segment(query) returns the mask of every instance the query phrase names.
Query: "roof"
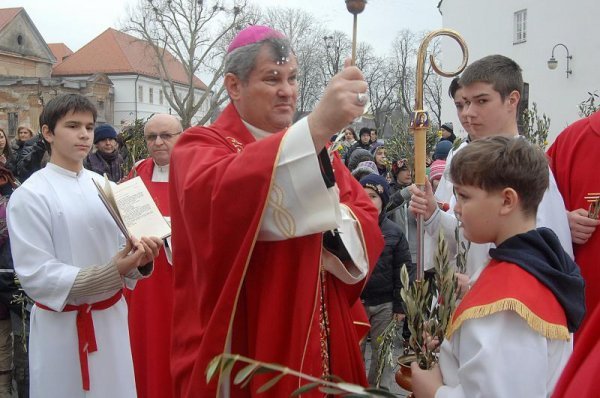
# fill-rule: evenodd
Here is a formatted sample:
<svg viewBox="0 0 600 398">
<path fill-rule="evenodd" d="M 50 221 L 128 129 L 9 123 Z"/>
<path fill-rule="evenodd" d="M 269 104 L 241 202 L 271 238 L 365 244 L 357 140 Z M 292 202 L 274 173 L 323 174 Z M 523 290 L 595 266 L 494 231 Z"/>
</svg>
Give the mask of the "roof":
<svg viewBox="0 0 600 398">
<path fill-rule="evenodd" d="M 21 7 L 17 7 L 19 8 L 8 8 L 0 9 L 0 30 L 2 30 L 7 24 L 13 20 L 15 16 L 19 14 L 25 8 Z"/>
<path fill-rule="evenodd" d="M 67 46 L 63 43 L 48 43 L 48 46 L 52 52 L 55 57 L 57 61 L 55 65 L 57 65 L 61 63 L 65 57 L 69 56 L 69 55 L 73 54 L 73 51 Z"/>
<path fill-rule="evenodd" d="M 55 66 L 52 73 L 53 76 L 79 76 L 100 73 L 109 74 L 137 74 L 160 79 L 156 66 L 157 59 L 151 44 L 146 41 L 117 30 L 109 28 L 76 52 L 71 55 L 61 63 Z M 169 53 L 165 52 L 164 59 L 169 75 L 175 82 L 186 85 L 188 78 L 183 65 Z M 206 85 L 194 75 L 193 82 L 196 88 L 206 90 Z"/>
</svg>

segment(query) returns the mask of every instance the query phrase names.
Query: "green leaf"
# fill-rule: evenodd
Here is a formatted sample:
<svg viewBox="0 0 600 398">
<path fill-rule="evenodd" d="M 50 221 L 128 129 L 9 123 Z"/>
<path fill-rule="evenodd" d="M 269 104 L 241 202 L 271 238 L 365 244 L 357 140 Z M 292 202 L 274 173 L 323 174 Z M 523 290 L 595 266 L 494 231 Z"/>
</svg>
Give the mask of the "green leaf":
<svg viewBox="0 0 600 398">
<path fill-rule="evenodd" d="M 322 384 L 318 382 L 314 382 L 312 383 L 306 384 L 297 389 L 293 392 L 292 391 L 291 397 L 295 397 L 310 391 L 321 385 Z"/>
<path fill-rule="evenodd" d="M 234 365 L 238 359 L 238 356 L 236 356 L 232 358 L 227 358 L 222 362 L 222 366 L 220 372 L 222 373 L 220 374 L 225 374 L 229 372 Z"/>
<path fill-rule="evenodd" d="M 215 357 L 214 357 L 211 361 L 207 367 L 206 372 L 206 381 L 208 384 L 213 377 L 220 363 L 222 357 L 223 356 L 219 355 Z"/>
<path fill-rule="evenodd" d="M 266 391 L 268 390 L 276 384 L 280 379 L 286 375 L 282 373 L 277 375 L 268 381 L 260 387 L 257 389 L 257 393 L 261 393 Z"/>
<path fill-rule="evenodd" d="M 320 386 L 318 390 L 324 393 L 327 394 L 339 395 L 344 393 L 345 391 L 331 387 L 325 386 Z"/>
<path fill-rule="evenodd" d="M 254 363 L 249 365 L 248 365 L 239 371 L 236 375 L 234 379 L 234 384 L 239 384 L 242 382 L 256 370 L 260 365 L 258 363 Z"/>
</svg>

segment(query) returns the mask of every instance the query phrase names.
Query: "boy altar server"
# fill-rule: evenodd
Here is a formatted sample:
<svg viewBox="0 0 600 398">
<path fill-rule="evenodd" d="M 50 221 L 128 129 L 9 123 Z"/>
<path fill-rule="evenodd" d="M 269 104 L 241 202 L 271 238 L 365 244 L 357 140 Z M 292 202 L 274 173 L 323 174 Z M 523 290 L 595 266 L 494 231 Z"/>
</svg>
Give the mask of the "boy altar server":
<svg viewBox="0 0 600 398">
<path fill-rule="evenodd" d="M 450 176 L 455 188 L 457 201 L 454 210 L 461 222 L 466 239 L 478 243 L 493 242 L 497 247 L 490 250 L 491 260 L 461 302 L 454 313 L 441 348 L 439 365 L 428 371 L 420 369 L 416 363 L 412 364 L 414 394 L 418 398 L 437 397 L 546 397 L 550 395 L 572 351 L 571 335 L 578 327 L 584 315 L 584 284 L 578 268 L 561 246 L 557 236 L 548 228 L 536 228 L 536 211 L 549 182 L 548 166 L 544 153 L 520 138 L 494 137 L 475 141 L 460 151 L 455 157 L 450 169 Z"/>
<path fill-rule="evenodd" d="M 45 107 L 40 118 L 44 139 L 50 144 L 51 154 L 50 161 L 45 168 L 35 173 L 12 195 L 7 212 L 7 218 L 15 269 L 25 291 L 36 303 L 31 312 L 30 349 L 30 397 L 58 398 L 93 397 L 130 398 L 136 394 L 127 323 L 127 307 L 121 292 L 124 282 L 131 287 L 139 277 L 152 271 L 152 261 L 163 243 L 157 238 L 134 239 L 119 251 L 124 240 L 116 224 L 100 200 L 92 180 L 104 183 L 101 176 L 83 168 L 83 160 L 90 150 L 93 140 L 96 109 L 88 99 L 75 93 L 53 98 Z"/>
</svg>

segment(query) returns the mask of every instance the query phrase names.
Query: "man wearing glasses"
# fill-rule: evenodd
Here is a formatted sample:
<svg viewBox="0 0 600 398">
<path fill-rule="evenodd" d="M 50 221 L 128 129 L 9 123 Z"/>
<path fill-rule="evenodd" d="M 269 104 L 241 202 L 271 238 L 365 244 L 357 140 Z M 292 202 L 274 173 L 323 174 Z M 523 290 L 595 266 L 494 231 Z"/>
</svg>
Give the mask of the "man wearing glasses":
<svg viewBox="0 0 600 398">
<path fill-rule="evenodd" d="M 126 290 L 129 307 L 129 325 L 137 391 L 137 396 L 150 398 L 154 397 L 167 398 L 172 397 L 172 385 L 169 364 L 170 341 L 171 336 L 172 292 L 172 267 L 167 259 L 166 250 L 160 250 L 159 256 L 155 259 L 153 276 L 136 285 L 135 290 Z M 161 213 L 170 223 L 169 200 L 169 166 L 170 154 L 182 131 L 182 125 L 176 117 L 166 114 L 156 114 L 149 119 L 144 128 L 144 136 L 150 156 L 136 164 L 129 174 L 129 178 L 140 176 L 148 189 Z"/>
</svg>

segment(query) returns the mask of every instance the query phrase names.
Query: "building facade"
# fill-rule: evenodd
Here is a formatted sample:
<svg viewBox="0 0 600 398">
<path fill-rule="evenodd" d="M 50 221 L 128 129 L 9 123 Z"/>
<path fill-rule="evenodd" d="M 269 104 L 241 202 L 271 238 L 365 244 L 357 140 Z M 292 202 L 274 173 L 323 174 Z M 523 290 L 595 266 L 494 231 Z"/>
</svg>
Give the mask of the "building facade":
<svg viewBox="0 0 600 398">
<path fill-rule="evenodd" d="M 96 73 L 78 81 L 51 77 L 52 69 L 57 60 L 53 53 L 23 8 L 0 9 L 0 127 L 13 139 L 19 125 L 28 125 L 34 132 L 39 130 L 39 117 L 45 103 L 57 95 L 69 93 L 79 93 L 89 98 L 98 107 L 98 123 L 114 123 L 113 84 L 106 75 Z"/>
<path fill-rule="evenodd" d="M 597 74 L 598 56 L 600 52 L 600 36 L 596 32 L 597 18 L 600 14 L 600 2 L 593 0 L 574 0 L 566 3 L 562 0 L 490 0 L 486 1 L 470 0 L 442 0 L 439 5 L 444 27 L 456 30 L 464 37 L 469 49 L 469 63 L 490 54 L 501 54 L 512 58 L 521 66 L 526 85 L 523 99 L 530 108 L 535 101 L 540 116 L 545 113 L 551 121 L 548 139 L 550 143 L 569 124 L 579 119 L 579 104 L 589 98 L 588 92 L 600 92 L 600 79 Z M 442 43 L 442 59 L 445 69 L 452 69 L 460 63 L 461 53 L 453 40 L 443 38 Z M 462 132 L 452 100 L 444 94 L 442 106 L 445 121 L 453 121 L 456 132 Z M 548 62 L 553 53 L 557 62 L 556 69 L 549 69 Z M 447 92 L 450 79 L 443 79 L 443 93 Z M 567 74 L 567 61 L 570 72 Z"/>
<path fill-rule="evenodd" d="M 51 76 L 66 78 L 72 80 L 83 80 L 96 73 L 104 73 L 114 85 L 114 120 L 116 124 L 128 124 L 137 119 L 146 119 L 155 113 L 175 113 L 166 97 L 176 95 L 182 98 L 188 95 L 190 85 L 183 65 L 167 52 L 164 55 L 163 63 L 166 67 L 167 73 L 161 72 L 157 58 L 152 47 L 148 42 L 122 32 L 109 28 L 76 52 L 63 59 L 61 63 L 55 66 Z M 208 89 L 201 80 L 194 76 L 192 83 L 194 98 L 199 99 Z M 192 124 L 197 123 L 209 111 L 210 97 L 203 104 L 192 119 Z M 161 84 L 161 79 L 165 81 L 170 78 L 173 83 L 174 93 L 168 84 Z"/>
</svg>

